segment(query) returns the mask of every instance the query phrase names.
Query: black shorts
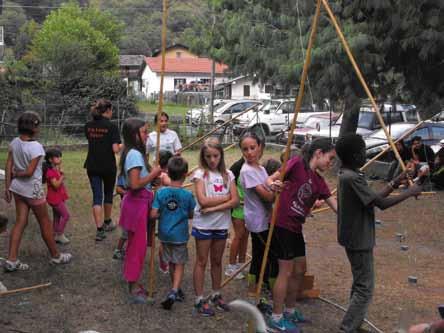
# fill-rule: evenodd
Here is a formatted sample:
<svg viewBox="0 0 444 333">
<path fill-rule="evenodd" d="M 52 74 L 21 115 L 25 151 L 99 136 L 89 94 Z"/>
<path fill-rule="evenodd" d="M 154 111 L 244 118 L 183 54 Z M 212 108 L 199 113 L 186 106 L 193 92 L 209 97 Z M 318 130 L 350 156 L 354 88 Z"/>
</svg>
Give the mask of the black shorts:
<svg viewBox="0 0 444 333">
<path fill-rule="evenodd" d="M 276 258 L 282 260 L 291 260 L 295 258 L 301 257 L 305 257 L 306 254 L 304 237 L 302 233 L 295 233 L 283 228 L 275 227 L 273 234 L 272 241 L 272 251 Z"/>
</svg>

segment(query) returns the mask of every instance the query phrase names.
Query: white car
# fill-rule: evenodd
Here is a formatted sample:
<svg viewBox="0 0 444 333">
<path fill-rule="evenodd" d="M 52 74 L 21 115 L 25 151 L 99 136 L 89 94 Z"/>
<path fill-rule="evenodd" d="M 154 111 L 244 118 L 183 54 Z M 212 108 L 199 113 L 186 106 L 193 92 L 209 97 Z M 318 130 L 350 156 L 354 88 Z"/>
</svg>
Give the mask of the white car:
<svg viewBox="0 0 444 333">
<path fill-rule="evenodd" d="M 205 105 L 199 108 L 193 108 L 187 111 L 185 117 L 188 124 L 196 126 L 200 124 L 202 118 L 204 121 L 208 119 L 209 115 L 209 105 Z M 215 99 L 213 105 L 214 111 L 215 111 L 219 108 L 225 105 L 230 100 L 219 99 Z"/>
<path fill-rule="evenodd" d="M 238 134 L 246 129 L 255 129 L 257 128 L 264 132 L 265 135 L 268 135 L 280 132 L 288 128 L 293 119 L 295 104 L 295 100 L 271 100 L 270 103 L 265 102 L 264 107 L 248 117 L 242 118 L 242 115 L 235 126 L 235 133 Z M 297 125 L 301 125 L 309 116 L 316 115 L 327 114 L 330 112 L 322 111 L 317 111 L 315 107 L 309 106 L 302 106 L 297 119 Z"/>
<path fill-rule="evenodd" d="M 415 121 L 416 122 L 421 120 L 420 116 L 414 105 L 408 105 L 398 104 L 395 111 L 391 111 L 392 104 L 385 104 L 381 114 L 386 125 L 391 124 Z M 371 107 L 367 105 L 362 105 L 360 110 L 357 129 L 356 133 L 365 137 L 377 130 L 381 128 L 380 124 L 375 113 Z M 313 131 L 312 133 L 308 133 L 314 138 L 319 137 L 331 137 L 332 141 L 335 142 L 339 136 L 341 126 L 343 118 L 343 113 L 331 129 L 325 129 L 318 132 Z"/>
</svg>

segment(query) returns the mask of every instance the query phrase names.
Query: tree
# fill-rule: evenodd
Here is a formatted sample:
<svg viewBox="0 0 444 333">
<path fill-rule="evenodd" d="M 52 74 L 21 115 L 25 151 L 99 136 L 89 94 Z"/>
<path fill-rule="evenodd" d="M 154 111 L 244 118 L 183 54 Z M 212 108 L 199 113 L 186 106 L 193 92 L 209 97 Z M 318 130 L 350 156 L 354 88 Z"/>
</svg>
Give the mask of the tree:
<svg viewBox="0 0 444 333">
<path fill-rule="evenodd" d="M 4 34 L 5 32 L 4 41 L 7 47 L 15 45 L 16 41 L 16 37 L 18 32 L 20 28 L 26 21 L 26 16 L 24 10 L 20 6 L 15 3 L 11 1 L 4 1 L 4 6 L 2 14 L 0 16 L 0 26 L 4 26 Z"/>
<path fill-rule="evenodd" d="M 444 3 L 432 0 L 414 1 L 355 0 L 337 1 L 330 2 L 364 76 L 377 98 L 392 98 L 399 101 L 415 102 L 420 105 L 428 105 L 432 100 L 441 102 L 444 95 L 443 86 L 440 80 L 443 65 L 441 61 L 443 18 L 439 14 L 444 8 Z M 256 78 L 286 87 L 297 87 L 302 71 L 305 50 L 308 40 L 315 3 L 308 1 L 279 1 L 257 0 L 250 1 L 230 0 L 207 0 L 208 7 L 215 11 L 220 20 L 214 26 L 215 32 L 204 31 L 197 23 L 198 29 L 189 35 L 193 49 L 210 55 L 228 64 L 236 74 L 256 74 Z M 316 101 L 327 98 L 344 106 L 345 114 L 342 133 L 355 131 L 361 99 L 366 96 L 337 37 L 336 32 L 323 11 L 319 25 L 317 38 L 312 55 L 312 64 L 309 70 L 310 85 Z"/>
</svg>

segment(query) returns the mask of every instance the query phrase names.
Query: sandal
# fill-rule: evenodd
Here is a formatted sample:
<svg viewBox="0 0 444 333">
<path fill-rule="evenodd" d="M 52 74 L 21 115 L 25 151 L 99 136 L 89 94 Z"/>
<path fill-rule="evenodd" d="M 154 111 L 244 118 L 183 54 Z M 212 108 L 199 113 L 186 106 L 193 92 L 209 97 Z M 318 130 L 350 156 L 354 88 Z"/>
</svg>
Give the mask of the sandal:
<svg viewBox="0 0 444 333">
<path fill-rule="evenodd" d="M 6 260 L 4 266 L 4 271 L 7 272 L 14 272 L 19 270 L 20 271 L 26 271 L 30 269 L 29 265 L 21 262 L 17 258 L 17 260 L 13 262 L 13 261 Z"/>
<path fill-rule="evenodd" d="M 50 263 L 51 264 L 55 265 L 62 264 L 66 264 L 70 262 L 72 258 L 72 255 L 69 253 L 60 253 L 59 257 L 57 258 L 51 258 Z"/>
</svg>

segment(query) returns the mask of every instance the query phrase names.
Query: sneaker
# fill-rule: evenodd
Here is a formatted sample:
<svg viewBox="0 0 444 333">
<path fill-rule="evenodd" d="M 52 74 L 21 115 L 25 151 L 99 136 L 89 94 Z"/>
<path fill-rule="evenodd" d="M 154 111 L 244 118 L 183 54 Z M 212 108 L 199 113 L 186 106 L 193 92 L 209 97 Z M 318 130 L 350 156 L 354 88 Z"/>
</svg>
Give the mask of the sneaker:
<svg viewBox="0 0 444 333">
<path fill-rule="evenodd" d="M 20 260 L 12 261 L 6 260 L 4 264 L 4 272 L 26 271 L 30 269 L 29 265 L 24 263 L 20 262 Z"/>
<path fill-rule="evenodd" d="M 108 221 L 110 222 L 104 222 L 103 227 L 104 231 L 108 232 L 113 231 L 117 227 L 115 223 L 111 220 Z"/>
<path fill-rule="evenodd" d="M 245 278 L 245 274 L 243 272 L 239 272 L 237 276 L 235 278 L 236 280 L 240 280 Z M 235 272 L 239 270 L 242 267 L 244 263 L 238 263 L 237 265 L 236 263 L 236 268 Z"/>
<path fill-rule="evenodd" d="M 66 264 L 70 262 L 72 258 L 72 255 L 69 253 L 60 253 L 59 257 L 57 258 L 51 258 L 50 260 L 50 264 L 57 265 L 62 264 Z"/>
<path fill-rule="evenodd" d="M 105 239 L 106 237 L 105 230 L 97 230 L 95 240 L 97 241 L 101 241 Z"/>
<path fill-rule="evenodd" d="M 111 258 L 118 260 L 123 260 L 125 255 L 125 250 L 123 249 L 115 249 L 113 255 L 113 257 Z"/>
<path fill-rule="evenodd" d="M 236 264 L 228 264 L 226 267 L 224 274 L 229 277 L 233 275 L 233 274 L 236 270 Z"/>
<path fill-rule="evenodd" d="M 195 309 L 195 312 L 200 314 L 203 316 L 207 317 L 214 316 L 215 314 L 214 310 L 211 308 L 207 301 L 203 300 L 200 300 L 200 302 L 194 305 Z"/>
<path fill-rule="evenodd" d="M 137 291 L 136 293 L 130 293 L 129 297 L 128 298 L 128 302 L 131 304 L 146 304 L 147 302 L 147 297 L 145 293 L 141 291 Z"/>
<path fill-rule="evenodd" d="M 216 309 L 223 311 L 230 311 L 230 309 L 228 305 L 225 302 L 220 294 L 217 294 L 213 296 L 210 301 Z"/>
<path fill-rule="evenodd" d="M 284 312 L 284 317 L 288 320 L 292 321 L 294 323 L 303 323 L 307 321 L 301 312 L 294 310 L 294 313 Z"/>
<path fill-rule="evenodd" d="M 184 302 L 185 300 L 185 295 L 182 289 L 179 288 L 177 294 L 176 301 L 180 302 Z"/>
<path fill-rule="evenodd" d="M 56 242 L 60 244 L 65 245 L 71 242 L 70 241 L 64 234 L 59 234 L 61 235 L 55 235 L 54 239 L 55 239 Z"/>
<path fill-rule="evenodd" d="M 168 294 L 166 298 L 161 304 L 164 310 L 170 310 L 177 299 L 177 292 L 173 290 L 171 290 Z"/>
<path fill-rule="evenodd" d="M 288 321 L 283 315 L 280 320 L 276 321 L 270 316 L 267 321 L 267 325 L 273 330 L 280 332 L 296 333 L 300 333 L 300 331 L 296 325 L 290 321 Z"/>
</svg>

